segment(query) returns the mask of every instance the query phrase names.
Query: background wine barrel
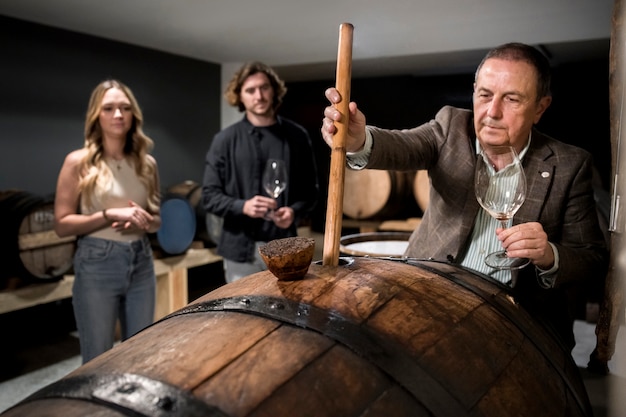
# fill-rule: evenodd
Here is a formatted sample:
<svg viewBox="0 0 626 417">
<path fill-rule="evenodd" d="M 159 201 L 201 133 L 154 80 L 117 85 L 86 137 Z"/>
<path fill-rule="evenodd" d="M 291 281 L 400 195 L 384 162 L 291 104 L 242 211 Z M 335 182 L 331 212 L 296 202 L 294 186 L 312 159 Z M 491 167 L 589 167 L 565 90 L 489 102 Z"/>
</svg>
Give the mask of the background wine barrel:
<svg viewBox="0 0 626 417">
<path fill-rule="evenodd" d="M 171 195 L 162 200 L 160 209 L 161 225 L 156 234 L 158 245 L 156 253 L 159 249 L 170 255 L 175 255 L 184 253 L 191 245 L 195 237 L 197 228 L 195 211 L 187 199 L 179 196 Z"/>
<path fill-rule="evenodd" d="M 424 212 L 428 206 L 430 197 L 430 181 L 427 170 L 418 170 L 415 176 L 413 186 L 413 194 L 415 198 L 420 209 Z"/>
<path fill-rule="evenodd" d="M 196 219 L 196 231 L 194 239 L 200 241 L 204 242 L 206 247 L 215 247 L 219 241 L 219 237 L 221 233 L 222 222 L 220 218 L 210 213 L 207 213 L 203 206 L 202 199 L 202 185 L 192 180 L 188 180 L 174 185 L 167 188 L 164 199 L 170 196 L 176 196 L 184 198 L 188 200 L 195 213 Z"/>
<path fill-rule="evenodd" d="M 576 363 L 551 332 L 514 303 L 505 286 L 451 264 L 429 261 L 401 261 L 355 258 L 338 266 L 312 265 L 303 280 L 279 281 L 266 270 L 217 289 L 163 319 L 4 412 L 2 416 L 82 415 L 115 416 L 124 415 L 237 416 L 479 416 L 591 416 L 590 406 Z"/>
<path fill-rule="evenodd" d="M 366 169 L 357 171 L 346 169 L 343 202 L 343 214 L 353 219 L 385 219 L 417 216 L 421 214 L 412 195 L 413 180 L 416 172 L 393 171 Z"/>
<path fill-rule="evenodd" d="M 2 225 L 2 232 L 0 237 L 3 266 L 0 270 L 3 278 L 18 277 L 26 282 L 43 280 L 48 281 L 60 278 L 72 269 L 73 256 L 75 251 L 75 237 L 59 238 L 54 231 L 54 196 L 41 196 L 26 191 L 16 190 L 7 190 L 0 193 L 0 221 Z"/>
<path fill-rule="evenodd" d="M 400 232 L 392 231 L 390 232 L 374 232 L 345 235 L 340 238 L 340 251 L 343 255 L 354 256 L 387 257 L 399 258 L 403 256 L 408 245 L 408 241 L 412 232 Z"/>
<path fill-rule="evenodd" d="M 215 247 L 219 241 L 222 225 L 222 219 L 205 211 L 202 202 L 202 188 L 200 184 L 192 180 L 188 180 L 168 187 L 163 194 L 161 205 L 162 226 L 156 234 L 151 235 L 152 246 L 156 257 L 167 255 L 177 255 L 183 253 L 196 241 L 200 242 L 206 247 Z"/>
</svg>

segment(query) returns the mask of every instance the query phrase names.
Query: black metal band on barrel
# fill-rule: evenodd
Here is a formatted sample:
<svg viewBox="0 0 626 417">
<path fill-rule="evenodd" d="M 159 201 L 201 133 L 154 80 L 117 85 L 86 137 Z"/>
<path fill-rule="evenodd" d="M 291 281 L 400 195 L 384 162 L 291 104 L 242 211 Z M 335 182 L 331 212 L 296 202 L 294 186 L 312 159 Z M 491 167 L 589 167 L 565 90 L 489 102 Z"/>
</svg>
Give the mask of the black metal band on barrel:
<svg viewBox="0 0 626 417">
<path fill-rule="evenodd" d="M 81 400 L 105 406 L 127 416 L 164 417 L 229 417 L 224 412 L 199 400 L 190 393 L 172 385 L 168 384 L 139 375 L 126 373 L 102 375 L 96 374 L 71 377 L 60 380 L 38 391 L 25 399 L 22 403 L 51 398 L 61 398 Z"/>
<path fill-rule="evenodd" d="M 161 319 L 163 321 L 176 316 L 217 311 L 233 311 L 256 315 L 316 331 L 347 347 L 360 356 L 368 360 L 406 389 L 417 401 L 425 406 L 435 416 L 461 416 L 467 414 L 467 410 L 435 379 L 417 365 L 401 346 L 386 339 L 366 327 L 345 318 L 335 312 L 282 298 L 263 296 L 237 296 L 208 301 L 190 305 Z"/>
<path fill-rule="evenodd" d="M 512 310 L 512 303 L 501 297 L 493 297 L 492 294 L 454 275 L 429 266 L 423 262 L 409 260 L 404 260 L 409 264 L 436 274 L 462 287 L 478 296 L 493 307 L 504 316 L 507 320 L 515 325 L 523 334 L 528 335 L 529 331 L 527 323 L 520 319 L 517 313 Z M 546 347 L 536 342 L 535 338 L 529 336 L 529 340 L 560 376 L 569 389 L 577 404 L 581 411 L 586 415 L 591 415 L 591 411 L 585 406 L 586 402 L 581 399 L 577 391 L 572 385 L 570 380 L 561 367 L 555 362 L 553 357 L 546 351 Z M 510 289 L 503 284 L 488 276 L 467 268 L 454 264 L 454 266 L 493 283 L 510 294 Z M 555 335 L 555 342 L 565 350 L 565 348 L 560 340 Z M 552 330 L 544 326 L 546 331 L 552 332 Z M 428 262 L 438 263 L 442 262 L 428 260 Z M 567 355 L 573 361 L 570 355 Z"/>
</svg>

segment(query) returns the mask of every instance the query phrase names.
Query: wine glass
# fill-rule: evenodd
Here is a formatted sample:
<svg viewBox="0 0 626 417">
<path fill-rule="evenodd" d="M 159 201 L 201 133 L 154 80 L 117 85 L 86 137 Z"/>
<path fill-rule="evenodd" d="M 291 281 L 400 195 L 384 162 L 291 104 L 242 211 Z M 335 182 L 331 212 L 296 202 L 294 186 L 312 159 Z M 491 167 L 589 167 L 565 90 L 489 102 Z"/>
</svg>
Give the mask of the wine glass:
<svg viewBox="0 0 626 417">
<path fill-rule="evenodd" d="M 277 199 L 287 186 L 287 172 L 284 160 L 274 159 L 269 159 L 266 164 L 262 179 L 262 183 L 265 190 L 268 194 L 275 199 Z M 268 210 L 264 217 L 268 220 L 272 220 L 273 216 L 273 210 Z"/>
<path fill-rule="evenodd" d="M 519 158 L 514 148 L 510 146 L 497 146 L 483 149 L 477 158 L 475 174 L 475 191 L 476 197 L 481 206 L 494 218 L 500 222 L 502 228 L 507 228 L 509 221 L 514 215 L 525 200 L 526 188 L 526 178 Z M 485 263 L 492 268 L 503 270 L 519 269 L 527 265 L 531 260 L 524 258 L 512 258 L 507 256 L 506 251 L 503 250 L 486 255 Z"/>
</svg>

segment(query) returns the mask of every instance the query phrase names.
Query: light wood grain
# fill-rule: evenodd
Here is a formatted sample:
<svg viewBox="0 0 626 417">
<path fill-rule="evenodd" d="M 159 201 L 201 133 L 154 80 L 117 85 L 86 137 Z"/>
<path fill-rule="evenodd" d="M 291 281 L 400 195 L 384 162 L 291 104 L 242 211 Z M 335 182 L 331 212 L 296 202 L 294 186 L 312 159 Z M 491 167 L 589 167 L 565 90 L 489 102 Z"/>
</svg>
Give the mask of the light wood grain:
<svg viewBox="0 0 626 417">
<path fill-rule="evenodd" d="M 340 246 L 341 228 L 341 220 L 343 212 L 344 177 L 345 173 L 346 153 L 345 141 L 349 122 L 349 107 L 351 84 L 353 26 L 349 23 L 343 23 L 340 27 L 336 77 L 336 88 L 341 95 L 342 100 L 334 106 L 341 112 L 342 116 L 341 122 L 336 123 L 337 131 L 333 139 L 333 146 L 331 152 L 327 210 L 326 219 L 323 258 L 323 265 L 338 266 Z"/>
</svg>

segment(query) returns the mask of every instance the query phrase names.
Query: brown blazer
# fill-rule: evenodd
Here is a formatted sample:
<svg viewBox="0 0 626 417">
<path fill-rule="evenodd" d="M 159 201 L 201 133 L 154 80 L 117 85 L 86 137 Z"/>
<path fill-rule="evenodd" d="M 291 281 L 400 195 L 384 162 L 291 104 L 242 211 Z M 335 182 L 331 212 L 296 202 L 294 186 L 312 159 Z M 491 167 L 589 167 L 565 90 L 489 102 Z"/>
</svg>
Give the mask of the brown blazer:
<svg viewBox="0 0 626 417">
<path fill-rule="evenodd" d="M 531 265 L 520 271 L 514 292 L 532 308 L 538 308 L 568 328 L 567 334 L 571 333 L 572 316 L 558 320 L 553 315 L 560 315 L 568 306 L 562 306 L 564 294 L 559 294 L 559 300 L 545 300 L 573 283 L 593 279 L 603 279 L 608 266 L 608 256 L 603 235 L 599 227 L 592 186 L 592 156 L 583 149 L 557 141 L 533 129 L 530 147 L 523 160 L 528 186 L 526 200 L 513 219 L 513 223 L 538 222 L 542 224 L 550 242 L 556 245 L 561 259 L 554 289 L 548 291 L 537 284 L 535 268 Z M 366 168 L 393 170 L 410 170 L 427 169 L 431 180 L 430 201 L 419 228 L 412 233 L 406 253 L 409 257 L 430 258 L 455 262 L 467 248 L 475 218 L 480 208 L 473 191 L 474 169 L 476 157 L 473 115 L 470 111 L 446 106 L 439 111 L 434 120 L 410 130 L 384 130 L 368 126 L 374 139 L 372 153 Z M 559 313 L 544 311 L 545 303 L 560 309 Z"/>
</svg>

